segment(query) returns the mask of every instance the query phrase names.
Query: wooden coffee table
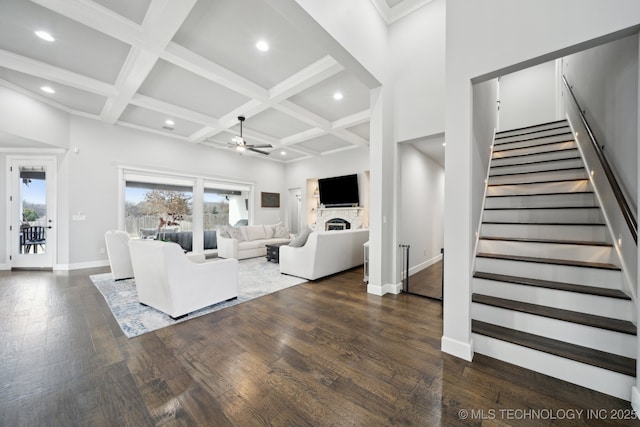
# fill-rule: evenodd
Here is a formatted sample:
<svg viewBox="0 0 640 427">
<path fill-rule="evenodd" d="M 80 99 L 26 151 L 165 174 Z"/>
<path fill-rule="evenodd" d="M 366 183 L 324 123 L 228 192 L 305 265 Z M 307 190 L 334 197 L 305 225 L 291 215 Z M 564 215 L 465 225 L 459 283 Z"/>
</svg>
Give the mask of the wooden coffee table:
<svg viewBox="0 0 640 427">
<path fill-rule="evenodd" d="M 286 245 L 289 243 L 279 243 L 275 244 L 267 244 L 266 246 L 267 254 L 266 252 L 266 257 L 267 261 L 270 261 L 275 263 L 279 263 L 279 250 L 280 246 Z"/>
</svg>

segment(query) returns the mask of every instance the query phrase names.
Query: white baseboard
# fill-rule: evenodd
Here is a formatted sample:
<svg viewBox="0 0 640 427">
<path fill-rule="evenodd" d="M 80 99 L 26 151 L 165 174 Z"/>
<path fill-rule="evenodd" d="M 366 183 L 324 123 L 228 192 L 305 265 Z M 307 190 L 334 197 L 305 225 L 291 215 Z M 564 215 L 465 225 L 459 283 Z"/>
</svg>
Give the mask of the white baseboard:
<svg viewBox="0 0 640 427">
<path fill-rule="evenodd" d="M 472 361 L 474 353 L 473 348 L 473 338 L 468 342 L 464 342 L 456 340 L 443 336 L 441 339 L 441 350 L 444 352 L 463 359 L 468 361 Z"/>
<path fill-rule="evenodd" d="M 440 254 L 428 260 L 415 266 L 409 268 L 409 276 L 411 276 L 433 265 L 441 260 L 442 260 L 442 254 Z M 405 266 L 401 266 L 402 269 Z M 403 276 L 402 274 L 401 272 L 401 276 Z"/>
<path fill-rule="evenodd" d="M 367 284 L 367 292 L 374 295 L 382 296 L 387 293 L 396 294 L 400 294 L 402 287 L 398 284 L 393 284 L 377 285 Z"/>
<path fill-rule="evenodd" d="M 5 270 L 11 270 L 11 266 L 8 264 L 0 264 L 0 271 Z"/>
<path fill-rule="evenodd" d="M 109 260 L 99 260 L 97 261 L 93 261 L 80 263 L 68 264 L 56 264 L 53 269 L 55 271 L 67 271 L 94 268 L 109 266 Z"/>
</svg>

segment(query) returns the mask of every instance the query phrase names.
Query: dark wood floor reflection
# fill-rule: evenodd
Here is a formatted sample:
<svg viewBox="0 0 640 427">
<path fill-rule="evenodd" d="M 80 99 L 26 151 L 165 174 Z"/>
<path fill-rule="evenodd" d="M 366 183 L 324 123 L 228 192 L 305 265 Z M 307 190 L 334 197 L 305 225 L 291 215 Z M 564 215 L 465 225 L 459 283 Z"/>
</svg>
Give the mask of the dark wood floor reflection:
<svg viewBox="0 0 640 427">
<path fill-rule="evenodd" d="M 559 411 L 630 409 L 629 403 L 479 355 L 470 364 L 439 351 L 442 332 L 441 302 L 405 295 L 379 297 L 366 294 L 359 269 L 313 283 L 304 284 L 129 340 L 116 324 L 106 303 L 87 277 L 105 268 L 71 272 L 0 272 L 0 425 L 5 426 L 216 426 L 291 425 L 295 426 L 480 425 L 587 425 L 586 414 L 558 421 Z M 500 412 L 507 409 L 516 411 L 535 410 L 544 418 L 522 420 L 524 412 Z M 624 425 L 639 425 L 633 421 L 619 421 Z M 609 419 L 592 425 L 612 423 Z"/>
<path fill-rule="evenodd" d="M 442 299 L 442 266 L 443 262 L 440 261 L 410 276 L 409 277 L 409 291 L 412 293 L 433 298 Z"/>
</svg>

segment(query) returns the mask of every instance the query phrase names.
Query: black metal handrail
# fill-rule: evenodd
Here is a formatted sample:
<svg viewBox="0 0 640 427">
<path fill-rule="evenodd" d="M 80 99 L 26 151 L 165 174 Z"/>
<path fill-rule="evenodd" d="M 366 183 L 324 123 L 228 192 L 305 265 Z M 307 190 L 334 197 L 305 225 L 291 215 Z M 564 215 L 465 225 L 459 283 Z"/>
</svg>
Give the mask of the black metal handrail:
<svg viewBox="0 0 640 427">
<path fill-rule="evenodd" d="M 565 75 L 562 75 L 563 82 L 571 96 L 580 116 L 582 123 L 586 130 L 593 147 L 602 166 L 606 176 L 611 186 L 621 211 L 637 246 L 637 221 L 630 207 L 606 158 L 602 149 L 598 143 L 588 123 L 581 107 Z"/>
</svg>

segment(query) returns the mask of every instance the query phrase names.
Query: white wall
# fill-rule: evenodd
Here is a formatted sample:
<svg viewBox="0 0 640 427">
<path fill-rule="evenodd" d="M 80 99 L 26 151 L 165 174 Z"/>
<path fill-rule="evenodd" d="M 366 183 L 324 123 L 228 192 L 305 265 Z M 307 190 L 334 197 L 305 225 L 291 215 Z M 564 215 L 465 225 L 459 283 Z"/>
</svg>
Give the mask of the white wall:
<svg viewBox="0 0 640 427">
<path fill-rule="evenodd" d="M 440 258 L 440 251 L 444 243 L 443 225 L 444 217 L 444 169 L 437 163 L 410 144 L 399 144 L 399 153 L 400 174 L 399 185 L 400 189 L 398 213 L 397 217 L 398 225 L 398 244 L 410 244 L 410 275 L 428 266 Z"/>
<path fill-rule="evenodd" d="M 483 191 L 484 182 L 473 181 L 472 128 L 472 81 L 479 82 L 545 62 L 590 47 L 617 32 L 633 30 L 640 22 L 640 3 L 635 0 L 618 0 L 614 9 L 608 0 L 593 0 L 587 3 L 580 0 L 521 2 L 502 0 L 486 0 L 482 2 L 470 2 L 466 0 L 446 0 L 446 123 L 447 155 L 445 161 L 445 278 L 443 351 L 471 360 L 473 353 L 470 326 L 471 271 L 475 224 L 472 224 L 473 213 L 471 200 L 474 193 Z"/>
<path fill-rule="evenodd" d="M 8 137 L 17 137 L 57 147 L 69 147 L 69 115 L 55 108 L 0 85 L 0 133 Z"/>
<path fill-rule="evenodd" d="M 472 163 L 473 167 L 472 174 L 472 182 L 482 184 L 482 191 L 478 191 L 480 188 L 479 184 L 472 194 L 471 213 L 471 223 L 474 228 L 473 244 L 475 249 L 475 232 L 479 232 L 479 223 L 482 213 L 484 198 L 485 180 L 487 177 L 491 153 L 491 147 L 497 120 L 496 92 L 497 86 L 497 79 L 492 79 L 485 82 L 479 83 L 473 85 L 473 111 L 472 122 L 473 130 Z"/>
<path fill-rule="evenodd" d="M 445 0 L 435 0 L 391 25 L 389 30 L 391 58 L 388 64 L 393 69 L 396 141 L 404 141 L 444 132 L 445 72 Z"/>
<path fill-rule="evenodd" d="M 605 147 L 605 155 L 615 171 L 619 174 L 617 178 L 636 209 L 637 205 L 638 179 L 636 156 L 638 149 L 638 103 L 637 99 L 638 81 L 638 36 L 634 35 L 629 37 L 565 57 L 563 61 L 563 70 L 577 97 L 598 142 Z"/>
<path fill-rule="evenodd" d="M 367 147 L 360 147 L 324 156 L 316 157 L 286 164 L 284 171 L 284 184 L 285 188 L 299 188 L 299 192 L 303 201 L 307 201 L 307 179 L 324 178 L 347 175 L 356 173 L 358 177 L 360 204 L 364 204 L 366 188 L 365 182 L 366 180 L 365 171 L 369 170 L 369 152 Z M 292 192 L 286 191 L 286 200 L 281 200 L 281 205 L 289 206 L 291 202 Z M 306 217 L 306 203 L 302 202 L 302 210 L 299 214 L 304 222 Z"/>
<path fill-rule="evenodd" d="M 284 193 L 282 164 L 249 156 L 240 156 L 230 151 L 212 149 L 205 146 L 192 144 L 123 127 L 106 125 L 96 121 L 79 117 L 71 117 L 71 145 L 79 148 L 78 154 L 71 152 L 67 155 L 69 163 L 69 211 L 71 215 L 80 211 L 86 212 L 86 221 L 71 221 L 69 231 L 69 264 L 80 264 L 107 258 L 99 252 L 104 246 L 104 231 L 118 226 L 118 166 L 131 166 L 183 174 L 187 176 L 199 176 L 255 183 L 253 198 L 253 223 L 277 223 L 284 215 L 284 209 L 260 208 L 260 191 Z"/>
<path fill-rule="evenodd" d="M 500 94 L 499 131 L 512 129 L 559 120 L 557 112 L 557 77 L 555 60 L 499 77 Z"/>
</svg>

